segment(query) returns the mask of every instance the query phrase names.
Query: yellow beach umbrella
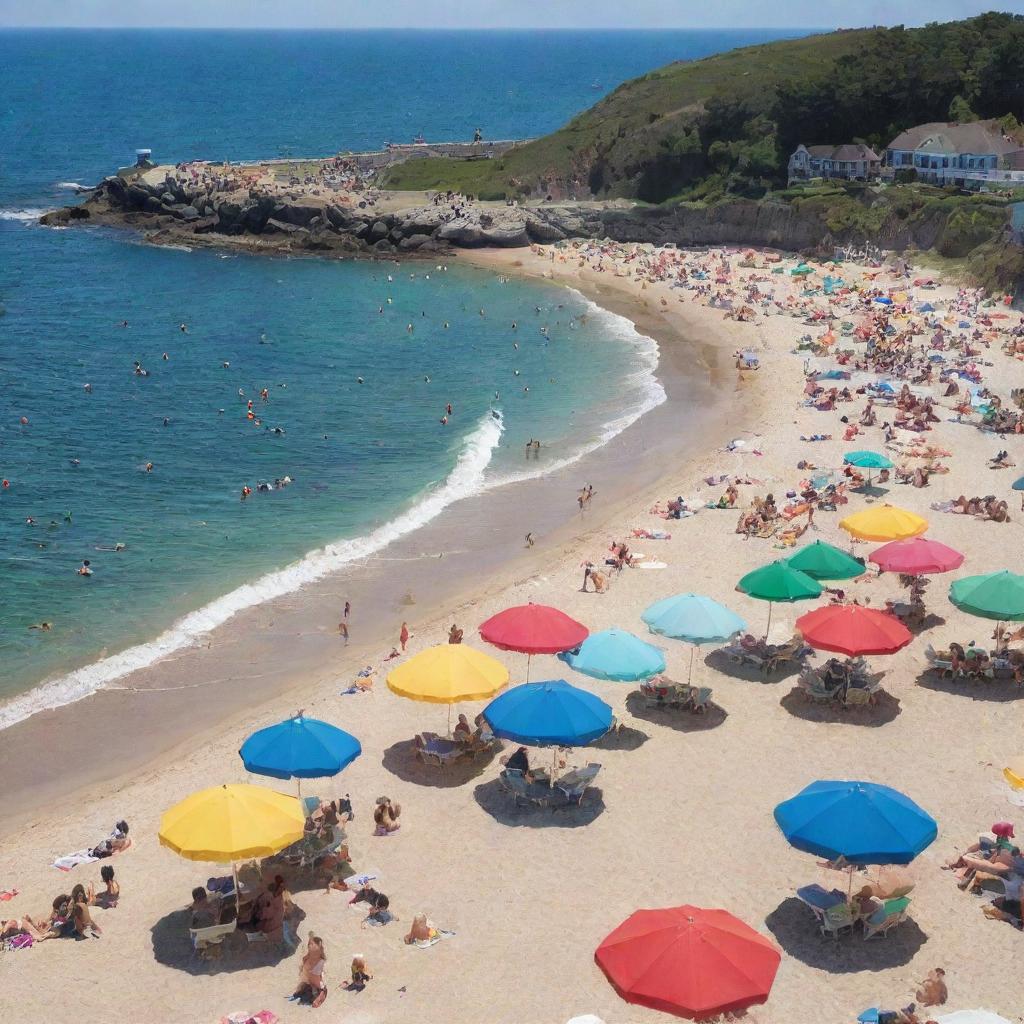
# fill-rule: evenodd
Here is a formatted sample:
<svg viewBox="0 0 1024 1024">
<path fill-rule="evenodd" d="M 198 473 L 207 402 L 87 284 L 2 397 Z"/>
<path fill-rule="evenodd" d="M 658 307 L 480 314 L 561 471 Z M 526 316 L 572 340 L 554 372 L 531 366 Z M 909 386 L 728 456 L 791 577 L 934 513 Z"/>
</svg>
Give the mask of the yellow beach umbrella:
<svg viewBox="0 0 1024 1024">
<path fill-rule="evenodd" d="M 387 685 L 397 695 L 424 702 L 452 704 L 467 701 L 488 699 L 504 687 L 510 678 L 504 664 L 466 644 L 440 644 L 417 654 L 388 674 Z"/>
<path fill-rule="evenodd" d="M 1003 770 L 1004 777 L 1013 789 L 1024 789 L 1024 756 L 1017 759 Z"/>
<path fill-rule="evenodd" d="M 159 838 L 161 844 L 189 860 L 227 863 L 271 856 L 303 837 L 305 815 L 298 798 L 246 783 L 219 786 L 194 793 L 165 812 L 161 820 Z"/>
<path fill-rule="evenodd" d="M 929 525 L 928 521 L 912 512 L 895 506 L 886 504 L 879 506 L 875 506 L 850 515 L 840 521 L 839 526 L 856 538 L 873 541 L 889 541 L 906 539 L 918 536 L 926 531 Z"/>
</svg>

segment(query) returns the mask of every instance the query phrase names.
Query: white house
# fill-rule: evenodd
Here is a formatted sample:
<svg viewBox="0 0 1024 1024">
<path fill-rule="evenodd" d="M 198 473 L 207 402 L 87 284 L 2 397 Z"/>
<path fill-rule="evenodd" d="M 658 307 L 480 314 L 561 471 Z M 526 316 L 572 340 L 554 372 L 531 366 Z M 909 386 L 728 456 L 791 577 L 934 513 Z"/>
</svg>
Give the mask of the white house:
<svg viewBox="0 0 1024 1024">
<path fill-rule="evenodd" d="M 790 157 L 788 168 L 789 180 L 805 180 L 816 177 L 855 180 L 866 180 L 879 175 L 881 168 L 881 158 L 870 147 L 860 144 L 805 146 L 801 144 Z"/>
<path fill-rule="evenodd" d="M 939 184 L 963 184 L 972 180 L 995 180 L 1015 178 L 1012 169 L 1019 167 L 1024 149 L 1021 144 L 1004 134 L 997 120 L 966 123 L 928 123 L 908 129 L 891 141 L 886 148 L 886 165 L 894 172 L 904 169 L 915 169 L 918 179 Z"/>
</svg>

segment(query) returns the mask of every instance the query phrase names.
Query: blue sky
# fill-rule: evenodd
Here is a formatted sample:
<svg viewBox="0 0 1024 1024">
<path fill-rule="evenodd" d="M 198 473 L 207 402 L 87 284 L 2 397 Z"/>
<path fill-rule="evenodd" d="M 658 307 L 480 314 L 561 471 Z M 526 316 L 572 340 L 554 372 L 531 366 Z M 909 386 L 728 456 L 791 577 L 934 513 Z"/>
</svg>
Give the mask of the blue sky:
<svg viewBox="0 0 1024 1024">
<path fill-rule="evenodd" d="M 919 24 L 968 17 L 997 7 L 993 0 L 855 0 L 716 0 L 712 3 L 694 0 L 611 0 L 0 0 L 0 26 L 159 27 L 365 28 L 370 27 L 473 28 L 577 28 L 622 27 L 650 28 L 783 27 L 853 27 L 872 24 Z M 997 8 L 1024 14 L 1024 0 L 1004 3 Z"/>
</svg>

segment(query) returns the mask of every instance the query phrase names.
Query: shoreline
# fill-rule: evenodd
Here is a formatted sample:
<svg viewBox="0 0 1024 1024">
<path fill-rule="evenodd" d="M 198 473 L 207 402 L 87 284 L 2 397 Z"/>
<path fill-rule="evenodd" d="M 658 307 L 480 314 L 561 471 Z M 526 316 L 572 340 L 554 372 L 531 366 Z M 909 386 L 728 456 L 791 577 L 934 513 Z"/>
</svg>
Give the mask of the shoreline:
<svg viewBox="0 0 1024 1024">
<path fill-rule="evenodd" d="M 133 721 L 132 741 L 122 745 L 117 771 L 91 764 L 76 775 L 77 792 L 67 793 L 61 773 L 38 772 L 25 786 L 12 785 L 0 821 L 0 837 L 31 820 L 31 808 L 57 800 L 61 807 L 104 787 L 129 785 L 137 772 L 149 773 L 162 761 L 180 756 L 190 743 L 212 737 L 220 729 L 262 710 L 264 703 L 304 697 L 303 688 L 320 693 L 331 675 L 354 675 L 359 666 L 371 662 L 392 631 L 381 628 L 343 650 L 320 615 L 313 636 L 305 625 L 298 630 L 306 648 L 294 666 L 274 665 L 256 689 L 257 705 L 238 715 L 226 694 L 253 681 L 259 660 L 250 656 L 240 667 L 226 658 L 226 651 L 237 648 L 248 632 L 273 632 L 275 619 L 283 612 L 291 629 L 296 605 L 312 604 L 311 592 L 330 594 L 348 578 L 370 576 L 364 583 L 372 589 L 375 569 L 389 557 L 412 557 L 424 531 L 439 532 L 432 521 L 372 555 L 332 571 L 311 584 L 239 612 L 194 643 L 120 677 L 115 682 L 71 703 L 37 712 L 3 730 L 12 756 L 26 756 L 43 741 L 64 746 L 67 735 L 92 734 L 110 714 Z M 653 428 L 644 422 L 665 406 L 646 411 L 622 432 L 569 466 L 535 478 L 504 483 L 457 502 L 448 511 L 467 502 L 487 505 L 512 488 L 528 489 L 550 505 L 554 486 L 579 471 L 591 479 L 607 448 L 617 442 L 628 449 L 623 459 L 649 462 L 632 480 L 624 476 L 602 482 L 600 506 L 588 512 L 584 525 L 569 511 L 558 512 L 529 554 L 507 546 L 494 568 L 500 579 L 480 590 L 465 567 L 456 566 L 440 589 L 444 602 L 458 610 L 508 585 L 518 576 L 536 574 L 554 552 L 602 534 L 615 519 L 647 495 L 664 496 L 675 471 L 651 474 L 655 458 L 648 454 Z M 558 279 L 523 265 L 523 250 L 503 252 L 459 252 L 458 258 L 497 273 L 516 274 L 570 287 L 607 310 L 632 322 L 639 333 L 653 337 L 659 348 L 658 380 L 667 388 L 670 402 L 693 387 L 695 362 L 709 376 L 703 399 L 710 400 L 720 381 L 715 361 L 722 353 L 715 343 L 698 342 L 696 359 L 683 329 L 630 297 L 628 289 L 608 288 L 570 274 Z M 202 697 L 213 695 L 208 724 L 189 725 L 175 692 Z M 411 623 L 416 631 L 438 630 L 446 616 L 435 597 L 426 618 Z M 393 593 L 384 601 L 361 600 L 377 617 L 396 616 L 400 597 Z M 198 670 L 199 681 L 180 686 L 174 669 L 181 664 L 190 677 Z M 156 713 L 145 714 L 131 703 L 133 697 L 158 706 Z M 708 408 L 701 415 L 719 421 L 720 409 Z M 736 434 L 736 426 L 722 427 L 722 438 Z M 202 665 L 203 652 L 213 652 L 209 668 Z M 686 446 L 674 455 L 685 460 Z M 718 346 L 732 344 L 721 337 Z"/>
</svg>

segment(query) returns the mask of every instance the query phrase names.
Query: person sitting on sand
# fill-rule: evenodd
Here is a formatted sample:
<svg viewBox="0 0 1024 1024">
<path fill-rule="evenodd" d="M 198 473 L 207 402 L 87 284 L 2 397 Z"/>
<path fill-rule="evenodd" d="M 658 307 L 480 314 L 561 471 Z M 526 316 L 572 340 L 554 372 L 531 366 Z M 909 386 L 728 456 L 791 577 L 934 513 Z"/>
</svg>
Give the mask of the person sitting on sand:
<svg viewBox="0 0 1024 1024">
<path fill-rule="evenodd" d="M 40 932 L 37 941 L 61 937 L 72 933 L 74 928 L 71 896 L 67 894 L 61 894 L 52 901 L 51 912 L 43 922 L 36 926 Z"/>
<path fill-rule="evenodd" d="M 1012 924 L 1019 929 L 1024 929 L 1024 917 L 1022 911 L 1021 899 L 1024 886 L 1024 876 L 1014 873 L 1001 878 L 1003 886 L 1003 894 L 995 898 L 992 903 L 983 907 L 983 912 L 985 916 L 991 919 L 1004 921 Z"/>
<path fill-rule="evenodd" d="M 286 913 L 286 888 L 279 875 L 275 880 L 268 884 L 264 892 L 258 897 L 254 911 L 254 925 L 270 942 L 283 943 L 284 937 L 284 920 Z"/>
<path fill-rule="evenodd" d="M 398 820 L 402 809 L 398 803 L 393 803 L 386 795 L 377 798 L 374 814 L 375 831 L 374 835 L 378 836 L 387 835 L 398 831 L 400 827 Z"/>
<path fill-rule="evenodd" d="M 326 858 L 323 867 L 327 873 L 326 891 L 336 890 L 341 891 L 348 891 L 348 887 L 344 880 L 351 877 L 356 873 L 351 861 L 348 845 L 343 843 L 338 849 L 336 853 Z"/>
<path fill-rule="evenodd" d="M 372 908 L 370 912 L 361 924 L 361 927 L 374 926 L 383 926 L 398 919 L 389 911 L 390 902 L 386 895 L 377 893 L 371 904 Z"/>
<path fill-rule="evenodd" d="M 297 988 L 288 1000 L 317 1005 L 317 997 L 326 990 L 324 975 L 326 956 L 322 939 L 310 931 L 307 946 L 299 966 L 299 978 Z"/>
<path fill-rule="evenodd" d="M 90 934 L 95 938 L 99 938 L 102 930 L 92 919 L 89 910 L 89 901 L 84 885 L 78 884 L 72 889 L 71 898 L 71 914 L 74 925 L 74 933 L 77 938 L 84 938 Z"/>
<path fill-rule="evenodd" d="M 128 849 L 132 845 L 132 841 L 128 836 L 129 827 L 127 822 L 122 820 L 116 823 L 114 829 L 109 837 L 90 851 L 92 856 L 98 859 L 103 859 Z"/>
<path fill-rule="evenodd" d="M 417 943 L 429 943 L 438 937 L 438 931 L 428 920 L 425 914 L 420 913 L 414 916 L 409 933 L 404 937 L 404 941 L 407 945 Z"/>
<path fill-rule="evenodd" d="M 919 983 L 916 998 L 919 1003 L 924 1006 L 937 1006 L 946 1004 L 948 996 L 947 988 L 944 981 L 945 971 L 941 968 L 936 968 L 929 972 L 925 979 Z"/>
<path fill-rule="evenodd" d="M 350 970 L 350 980 L 342 983 L 342 987 L 350 991 L 360 992 L 365 988 L 366 984 L 373 976 L 369 973 L 367 963 L 365 957 L 361 954 L 355 954 L 352 960 Z"/>
<path fill-rule="evenodd" d="M 107 909 L 111 909 L 116 906 L 119 898 L 120 890 L 119 884 L 114 877 L 114 868 L 110 865 L 103 865 L 99 871 L 104 888 L 97 893 L 91 883 L 88 889 L 88 904 L 102 907 Z"/>
<path fill-rule="evenodd" d="M 453 623 L 448 634 L 448 644 L 459 644 L 462 642 L 464 633 L 462 629 L 458 628 L 456 624 Z"/>
</svg>

